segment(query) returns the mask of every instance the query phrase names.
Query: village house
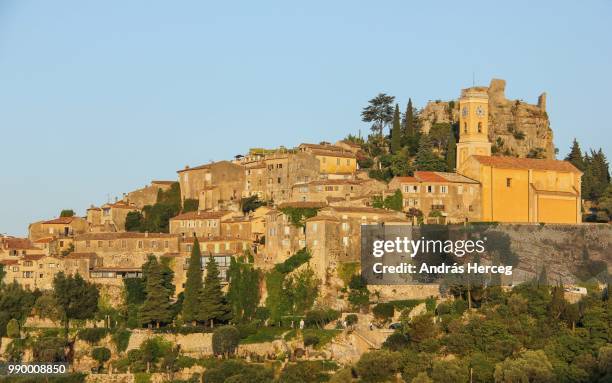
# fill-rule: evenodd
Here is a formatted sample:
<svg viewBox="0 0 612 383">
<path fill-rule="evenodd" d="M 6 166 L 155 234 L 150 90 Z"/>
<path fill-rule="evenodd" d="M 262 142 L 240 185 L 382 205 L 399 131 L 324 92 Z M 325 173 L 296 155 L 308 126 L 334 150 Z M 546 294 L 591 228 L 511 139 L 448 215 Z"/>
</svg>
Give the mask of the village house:
<svg viewBox="0 0 612 383">
<path fill-rule="evenodd" d="M 79 274 L 85 279 L 90 279 L 90 271 L 95 267 L 102 266 L 102 260 L 93 252 L 81 253 L 73 252 L 63 257 L 64 269 L 63 267 L 64 272 L 68 275 L 74 275 Z"/>
<path fill-rule="evenodd" d="M 335 143 L 335 147 L 336 146 L 345 150 L 354 153 L 352 154 L 356 154 L 361 150 L 361 146 L 359 144 L 346 140 L 340 140 Z"/>
<path fill-rule="evenodd" d="M 36 222 L 29 225 L 29 233 L 28 238 L 33 241 L 48 236 L 68 238 L 80 234 L 88 232 L 89 228 L 89 224 L 86 219 L 74 216 L 72 217 L 60 217 L 55 219 L 44 221 Z"/>
<path fill-rule="evenodd" d="M 33 290 L 37 289 L 44 290 L 48 290 L 53 288 L 53 281 L 55 276 L 58 272 L 63 270 L 63 261 L 61 258 L 43 255 L 26 255 L 16 259 L 3 261 L 5 272 L 5 283 L 13 283 L 14 281 L 26 289 Z"/>
<path fill-rule="evenodd" d="M 456 223 L 481 220 L 480 203 L 480 185 L 477 181 L 455 173 L 420 171 L 416 171 L 412 177 L 394 177 L 389 184 L 389 192 L 392 193 L 399 189 L 402 193 L 403 201 L 403 211 L 408 212 L 415 209 L 421 212 L 425 223 Z"/>
<path fill-rule="evenodd" d="M 171 234 L 178 234 L 182 237 L 191 237 L 196 236 L 200 238 L 217 237 L 221 236 L 221 220 L 232 217 L 236 213 L 229 211 L 205 211 L 199 210 L 197 211 L 183 213 L 170 219 L 170 229 L 169 230 Z"/>
<path fill-rule="evenodd" d="M 73 237 L 44 237 L 33 241 L 34 246 L 42 251 L 46 255 L 52 255 L 54 256 L 65 255 L 73 250 Z"/>
<path fill-rule="evenodd" d="M 244 165 L 245 169 L 245 183 L 242 197 L 257 196 L 260 200 L 264 200 L 266 195 L 267 175 L 265 163 L 257 161 L 259 162 L 248 163 Z"/>
<path fill-rule="evenodd" d="M 357 170 L 356 156 L 352 151 L 327 143 L 313 144 L 303 143 L 298 146 L 298 151 L 309 153 L 315 156 L 318 161 L 319 159 L 319 171 L 323 176 L 334 174 L 344 175 L 350 178 Z"/>
<path fill-rule="evenodd" d="M 76 253 L 95 253 L 105 267 L 140 268 L 146 261 L 148 255 L 160 256 L 167 253 L 174 253 L 179 251 L 179 235 L 175 234 L 159 233 L 117 232 L 119 233 L 88 233 L 77 236 L 74 241 Z"/>
<path fill-rule="evenodd" d="M 46 254 L 45 250 L 37 246 L 28 239 L 2 235 L 0 238 L 0 260 L 8 259 L 12 259 L 28 255 L 39 255 Z"/>
<path fill-rule="evenodd" d="M 349 201 L 359 196 L 373 192 L 377 193 L 381 193 L 386 189 L 386 185 L 380 181 L 372 179 L 363 180 L 341 179 L 325 179 L 321 180 L 316 180 L 305 183 L 297 183 L 292 186 L 291 201 L 313 201 L 330 203 L 342 201 Z"/>
<path fill-rule="evenodd" d="M 309 263 L 317 275 L 323 282 L 327 281 L 327 276 L 333 274 L 341 262 L 361 262 L 361 225 L 392 224 L 409 224 L 403 213 L 382 209 L 363 207 L 343 207 L 331 206 L 320 209 L 317 215 L 306 220 L 305 235 L 306 245 L 311 252 L 312 257 Z"/>
<path fill-rule="evenodd" d="M 308 182 L 319 178 L 319 163 L 315 157 L 309 153 L 293 152 L 288 153 L 279 153 L 268 156 L 263 160 L 266 167 L 266 180 L 265 199 L 272 201 L 277 204 L 290 200 L 292 187 L 295 183 L 302 182 Z"/>
<path fill-rule="evenodd" d="M 123 201 L 130 205 L 134 205 L 138 210 L 142 210 L 147 205 L 154 205 L 157 201 L 157 197 L 160 190 L 165 191 L 169 190 L 177 181 L 152 180 L 150 185 L 144 186 L 143 188 L 132 191 L 124 195 Z"/>
<path fill-rule="evenodd" d="M 297 225 L 283 212 L 283 209 L 299 208 L 311 208 L 318 209 L 323 208 L 327 204 L 319 202 L 289 202 L 281 204 L 275 209 L 269 211 L 266 215 L 266 226 L 265 249 L 262 259 L 257 260 L 269 265 L 282 262 L 299 250 L 306 246 L 305 229 L 303 226 Z"/>
<path fill-rule="evenodd" d="M 122 200 L 114 203 L 107 203 L 98 208 L 91 206 L 87 211 L 87 220 L 92 228 L 96 228 L 91 231 L 110 231 L 114 232 L 125 231 L 125 223 L 128 213 L 135 211 L 141 211 L 133 204 L 131 204 Z M 101 227 L 104 229 L 97 229 Z"/>
<path fill-rule="evenodd" d="M 243 167 L 228 161 L 219 161 L 191 168 L 188 166 L 181 170 L 177 171 L 179 179 L 182 201 L 189 199 L 195 199 L 199 200 L 199 206 L 200 210 L 219 209 L 232 205 L 235 205 L 239 203 L 245 183 L 245 175 Z"/>
</svg>

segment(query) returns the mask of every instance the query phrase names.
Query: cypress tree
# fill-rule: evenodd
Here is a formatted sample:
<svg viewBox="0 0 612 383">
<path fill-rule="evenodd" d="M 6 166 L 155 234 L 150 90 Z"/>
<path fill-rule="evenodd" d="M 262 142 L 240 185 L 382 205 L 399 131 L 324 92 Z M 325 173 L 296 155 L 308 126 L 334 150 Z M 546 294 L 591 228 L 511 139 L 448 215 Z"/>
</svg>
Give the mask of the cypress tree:
<svg viewBox="0 0 612 383">
<path fill-rule="evenodd" d="M 585 168 L 585 162 L 579 145 L 576 139 L 574 138 L 572 146 L 570 151 L 566 157 L 565 160 L 573 164 L 575 167 L 584 172 Z"/>
<path fill-rule="evenodd" d="M 155 324 L 158 328 L 160 324 L 170 323 L 172 320 L 172 314 L 170 298 L 170 292 L 164 284 L 164 279 L 162 267 L 157 260 L 154 258 L 150 260 L 148 267 L 148 274 L 146 280 L 146 298 L 140 309 L 139 317 L 143 325 Z"/>
<path fill-rule="evenodd" d="M 598 201 L 603 195 L 610 182 L 609 166 L 606 158 L 601 148 L 596 152 L 591 150 L 589 165 L 592 178 L 592 182 L 590 194 L 591 200 Z"/>
<path fill-rule="evenodd" d="M 393 120 L 392 128 L 391 133 L 391 153 L 396 154 L 400 151 L 401 147 L 401 139 L 402 137 L 401 130 L 400 113 L 398 104 L 396 104 Z"/>
<path fill-rule="evenodd" d="M 232 257 L 228 273 L 229 275 L 229 287 L 227 295 L 227 300 L 231 309 L 234 322 L 239 322 L 242 320 L 250 320 L 254 314 L 259 302 L 259 284 L 260 276 L 259 271 L 255 269 L 249 264 Z"/>
<path fill-rule="evenodd" d="M 454 171 L 457 165 L 456 162 L 456 140 L 453 128 L 451 129 L 449 134 L 449 138 L 447 146 L 446 154 L 446 158 L 447 170 L 451 172 Z"/>
<path fill-rule="evenodd" d="M 423 134 L 419 141 L 419 146 L 416 157 L 415 164 L 417 170 L 426 171 L 444 171 L 446 166 L 445 162 L 433 152 L 433 147 L 430 139 L 427 134 Z"/>
<path fill-rule="evenodd" d="M 202 282 L 203 276 L 201 266 L 201 253 L 199 243 L 199 241 L 195 238 L 189 261 L 186 277 L 186 281 L 184 293 L 184 298 L 182 310 L 182 316 L 184 321 L 189 322 L 195 322 L 201 320 L 200 315 L 200 299 L 202 291 Z"/>
<path fill-rule="evenodd" d="M 201 319 L 205 321 L 210 321 L 211 327 L 214 325 L 214 321 L 222 321 L 227 319 L 228 313 L 230 311 L 222 292 L 218 266 L 212 255 L 210 255 L 206 266 L 206 275 L 200 301 Z"/>
<path fill-rule="evenodd" d="M 410 97 L 409 99 L 404 117 L 404 136 L 407 137 L 414 136 L 416 132 L 416 130 L 414 118 L 414 111 L 411 99 Z"/>
</svg>

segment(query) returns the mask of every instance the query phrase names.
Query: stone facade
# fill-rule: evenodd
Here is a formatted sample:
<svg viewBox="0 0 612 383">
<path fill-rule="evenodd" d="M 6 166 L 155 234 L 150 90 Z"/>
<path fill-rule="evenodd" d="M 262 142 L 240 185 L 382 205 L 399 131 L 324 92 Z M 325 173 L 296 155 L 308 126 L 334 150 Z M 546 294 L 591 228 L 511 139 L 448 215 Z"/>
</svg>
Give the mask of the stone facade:
<svg viewBox="0 0 612 383">
<path fill-rule="evenodd" d="M 227 211 L 203 211 L 200 210 L 192 212 L 184 213 L 170 219 L 170 233 L 174 234 L 178 234 L 184 237 L 190 237 L 197 236 L 198 238 L 219 237 L 221 234 L 221 221 L 226 218 L 230 218 L 234 213 Z"/>
<path fill-rule="evenodd" d="M 78 217 L 60 217 L 55 219 L 33 223 L 29 225 L 29 233 L 28 238 L 33 241 L 46 237 L 72 237 L 79 234 L 85 233 L 89 231 L 89 224 L 84 218 Z"/>
<path fill-rule="evenodd" d="M 228 161 L 220 161 L 192 168 L 188 167 L 178 172 L 182 200 L 189 199 L 199 199 L 201 210 L 217 208 L 224 203 L 229 203 L 233 201 L 238 201 L 241 197 L 245 182 L 244 168 L 241 166 Z"/>
<path fill-rule="evenodd" d="M 147 205 L 152 205 L 156 203 L 158 194 L 160 190 L 165 191 L 169 190 L 173 183 L 177 181 L 169 181 L 155 180 L 151 182 L 151 184 L 143 187 L 143 188 L 132 191 L 126 194 L 123 199 L 126 203 L 135 205 L 140 210 Z"/>
</svg>

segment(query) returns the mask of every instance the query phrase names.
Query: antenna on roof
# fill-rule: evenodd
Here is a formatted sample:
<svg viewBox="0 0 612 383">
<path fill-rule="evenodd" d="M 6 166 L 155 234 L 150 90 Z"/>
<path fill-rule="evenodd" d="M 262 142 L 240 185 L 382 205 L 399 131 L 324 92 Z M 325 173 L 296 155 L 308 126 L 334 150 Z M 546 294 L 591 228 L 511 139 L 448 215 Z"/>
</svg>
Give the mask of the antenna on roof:
<svg viewBox="0 0 612 383">
<path fill-rule="evenodd" d="M 475 84 L 475 73 L 473 70 L 472 77 L 472 85 L 474 88 Z"/>
</svg>

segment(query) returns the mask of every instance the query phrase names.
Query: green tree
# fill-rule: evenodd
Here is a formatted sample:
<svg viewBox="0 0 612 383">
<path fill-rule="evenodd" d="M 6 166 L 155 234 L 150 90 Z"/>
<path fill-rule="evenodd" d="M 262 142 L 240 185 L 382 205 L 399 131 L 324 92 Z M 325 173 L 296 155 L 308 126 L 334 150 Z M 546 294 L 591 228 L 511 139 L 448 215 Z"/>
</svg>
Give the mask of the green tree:
<svg viewBox="0 0 612 383">
<path fill-rule="evenodd" d="M 363 108 L 361 115 L 362 121 L 372 123 L 371 130 L 376 133 L 381 137 L 383 136 L 383 130 L 393 119 L 394 110 L 392 105 L 394 101 L 395 97 L 381 93 L 369 101 L 369 105 Z"/>
<path fill-rule="evenodd" d="M 8 323 L 6 327 L 6 333 L 7 337 L 15 339 L 20 337 L 20 328 L 19 323 L 16 319 L 12 318 Z"/>
<path fill-rule="evenodd" d="M 172 314 L 170 298 L 171 294 L 164 282 L 162 265 L 154 257 L 149 259 L 146 275 L 146 281 L 145 285 L 146 297 L 144 302 L 140 308 L 139 313 L 141 324 L 146 325 L 155 325 L 158 327 L 163 324 L 171 323 L 172 319 Z"/>
<path fill-rule="evenodd" d="M 0 336 L 5 336 L 8 322 L 12 319 L 16 319 L 19 324 L 23 324 L 30 312 L 37 298 L 35 294 L 22 288 L 15 280 L 13 283 L 3 286 L 0 292 Z"/>
<path fill-rule="evenodd" d="M 402 136 L 400 118 L 400 113 L 398 104 L 396 104 L 393 118 L 391 134 L 391 153 L 395 154 L 399 152 L 401 148 L 401 144 Z"/>
<path fill-rule="evenodd" d="M 460 362 L 456 360 L 447 361 L 443 360 L 433 362 L 433 367 L 431 375 L 434 382 L 438 383 L 446 383 L 465 382 L 469 381 L 469 376 L 467 367 Z"/>
<path fill-rule="evenodd" d="M 320 363 L 313 361 L 306 361 L 293 364 L 287 364 L 281 373 L 278 382 L 281 383 L 310 383 L 327 382 L 327 376 L 323 370 Z"/>
<path fill-rule="evenodd" d="M 188 264 L 182 309 L 182 319 L 187 322 L 191 322 L 202 321 L 200 306 L 200 301 L 202 293 L 203 282 L 202 263 L 202 257 L 199 242 L 197 238 L 195 238 Z"/>
<path fill-rule="evenodd" d="M 141 212 L 139 211 L 129 211 L 126 217 L 125 226 L 125 230 L 129 232 L 136 232 L 140 231 L 144 218 Z"/>
<path fill-rule="evenodd" d="M 447 145 L 446 152 L 446 166 L 448 171 L 454 171 L 457 165 L 456 162 L 456 139 L 455 134 L 452 129 L 451 129 Z"/>
<path fill-rule="evenodd" d="M 65 209 L 61 211 L 60 216 L 61 217 L 71 217 L 75 216 L 75 214 L 74 210 L 70 209 Z"/>
<path fill-rule="evenodd" d="M 265 204 L 263 201 L 259 200 L 259 198 L 257 195 L 253 195 L 248 197 L 242 198 L 240 203 L 241 209 L 244 214 L 248 214 L 249 212 L 254 211 Z"/>
<path fill-rule="evenodd" d="M 433 151 L 431 140 L 427 134 L 420 135 L 421 136 L 415 162 L 415 166 L 417 170 L 426 171 L 442 171 L 446 170 L 446 165 L 444 161 L 437 155 Z"/>
<path fill-rule="evenodd" d="M 200 306 L 201 313 L 200 318 L 204 321 L 208 321 L 213 326 L 215 321 L 219 322 L 227 320 L 230 312 L 231 313 L 224 296 L 221 287 L 221 280 L 219 276 L 219 268 L 214 258 L 211 253 L 206 264 L 206 275 L 203 288 L 201 293 Z"/>
<path fill-rule="evenodd" d="M 518 358 L 514 359 L 509 358 L 497 364 L 495 370 L 495 381 L 502 383 L 525 382 L 542 383 L 553 382 L 555 381 L 552 364 L 551 364 L 543 350 L 531 351 L 533 350 L 523 351 Z"/>
<path fill-rule="evenodd" d="M 197 199 L 190 199 L 188 198 L 183 201 L 183 207 L 182 211 L 183 213 L 188 212 L 197 211 L 199 207 L 199 200 Z"/>
<path fill-rule="evenodd" d="M 42 318 L 49 319 L 53 321 L 60 321 L 63 315 L 57 301 L 54 296 L 53 292 L 47 291 L 37 298 L 32 311 L 39 317 Z"/>
<path fill-rule="evenodd" d="M 386 209 L 398 211 L 402 211 L 403 207 L 403 196 L 400 190 L 398 188 L 392 195 L 388 196 L 384 199 L 383 205 Z"/>
<path fill-rule="evenodd" d="M 91 354 L 92 358 L 98 362 L 98 368 L 102 368 L 105 362 L 107 362 L 111 357 L 111 352 L 108 348 L 104 347 L 97 347 L 99 348 L 94 348 L 91 352 Z"/>
<path fill-rule="evenodd" d="M 416 135 L 416 131 L 415 110 L 412 104 L 411 98 L 410 97 L 407 104 L 406 111 L 404 114 L 403 125 L 403 129 L 404 137 L 412 137 Z"/>
<path fill-rule="evenodd" d="M 362 382 L 369 383 L 384 382 L 389 381 L 400 368 L 400 355 L 399 353 L 386 350 L 370 351 L 363 354 L 357 363 L 355 368 Z"/>
<path fill-rule="evenodd" d="M 574 139 L 570 151 L 566 157 L 565 156 L 565 161 L 568 161 L 574 165 L 578 170 L 585 171 L 585 164 L 583 155 L 580 147 L 575 137 Z"/>
<path fill-rule="evenodd" d="M 225 325 L 227 326 L 222 326 L 214 330 L 212 338 L 212 343 L 213 351 L 215 355 L 222 355 L 226 357 L 234 354 L 237 348 L 240 339 L 240 335 L 239 331 L 236 327 Z"/>
<path fill-rule="evenodd" d="M 67 337 L 70 321 L 75 319 L 80 320 L 93 319 L 98 309 L 99 292 L 97 286 L 84 280 L 79 274 L 66 276 L 62 271 L 55 276 L 53 283 L 53 296 L 61 309 L 62 316 L 62 320 L 64 324 L 65 334 Z"/>
<path fill-rule="evenodd" d="M 232 257 L 228 272 L 229 276 L 229 287 L 227 295 L 227 299 L 232 311 L 232 317 L 235 322 L 239 322 L 245 320 L 250 321 L 255 314 L 259 302 L 260 296 L 259 286 L 261 275 L 259 270 L 255 269 L 252 264 L 244 263 L 242 257 L 238 259 Z"/>
</svg>

